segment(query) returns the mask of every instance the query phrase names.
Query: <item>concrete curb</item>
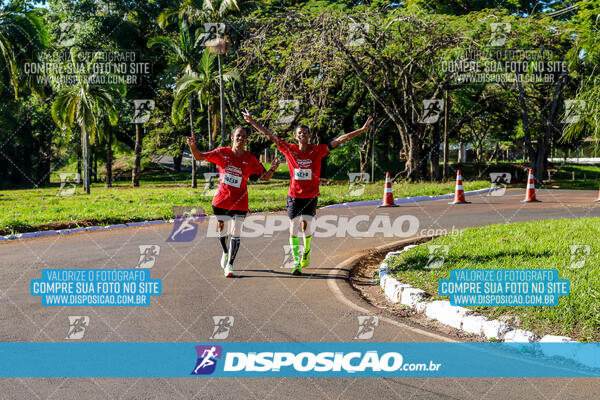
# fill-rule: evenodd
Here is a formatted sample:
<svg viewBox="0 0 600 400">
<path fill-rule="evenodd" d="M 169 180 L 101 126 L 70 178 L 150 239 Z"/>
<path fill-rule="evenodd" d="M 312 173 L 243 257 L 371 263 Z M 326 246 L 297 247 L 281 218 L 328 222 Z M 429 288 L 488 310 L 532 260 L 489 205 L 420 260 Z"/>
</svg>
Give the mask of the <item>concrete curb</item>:
<svg viewBox="0 0 600 400">
<path fill-rule="evenodd" d="M 40 231 L 21 233 L 10 235 L 0 236 L 0 241 L 9 240 L 27 239 L 43 237 L 47 236 L 64 235 L 82 232 L 89 232 L 99 230 L 108 230 L 121 228 L 147 226 L 152 225 L 168 223 L 174 223 L 173 219 L 168 220 L 155 220 L 135 222 L 114 225 L 102 226 L 95 226 L 54 230 Z M 421 196 L 395 199 L 396 204 L 420 202 L 451 198 L 455 194 L 446 194 L 448 195 L 426 196 Z M 337 204 L 321 207 L 321 209 L 334 208 L 341 208 L 374 205 L 380 204 L 382 200 L 372 200 L 368 201 L 362 201 Z M 467 195 L 471 195 L 485 193 L 498 188 L 487 188 L 464 193 Z M 205 219 L 214 218 L 214 216 L 201 216 L 203 217 L 192 218 L 188 219 L 200 221 Z M 258 212 L 251 215 L 266 214 L 270 212 Z"/>
<path fill-rule="evenodd" d="M 534 333 L 515 328 L 500 320 L 489 320 L 486 316 L 477 315 L 475 311 L 463 307 L 453 306 L 446 300 L 438 300 L 430 302 L 424 301 L 429 295 L 421 289 L 415 288 L 392 277 L 390 268 L 388 263 L 391 257 L 396 256 L 417 246 L 415 245 L 405 246 L 402 250 L 387 253 L 379 268 L 379 280 L 381 288 L 391 302 L 406 305 L 419 313 L 423 313 L 428 317 L 448 326 L 476 335 L 482 335 L 489 339 L 494 339 L 512 343 L 555 342 L 574 342 L 570 337 L 547 335 L 541 338 Z"/>
<path fill-rule="evenodd" d="M 409 307 L 415 311 L 441 323 L 468 333 L 485 336 L 488 340 L 493 339 L 507 343 L 518 343 L 524 346 L 530 346 L 532 350 L 540 349 L 546 357 L 560 357 L 572 360 L 591 368 L 600 368 L 600 359 L 594 358 L 585 350 L 584 346 L 569 347 L 555 346 L 539 346 L 538 343 L 579 343 L 571 338 L 564 336 L 546 335 L 542 337 L 532 332 L 516 328 L 500 320 L 492 320 L 464 307 L 452 306 L 448 300 L 440 300 L 429 302 L 425 301 L 429 296 L 425 291 L 415 288 L 392 277 L 389 262 L 391 257 L 396 256 L 413 248 L 418 245 L 409 245 L 398 251 L 388 252 L 379 267 L 379 283 L 389 300 L 394 303 L 399 303 Z"/>
</svg>

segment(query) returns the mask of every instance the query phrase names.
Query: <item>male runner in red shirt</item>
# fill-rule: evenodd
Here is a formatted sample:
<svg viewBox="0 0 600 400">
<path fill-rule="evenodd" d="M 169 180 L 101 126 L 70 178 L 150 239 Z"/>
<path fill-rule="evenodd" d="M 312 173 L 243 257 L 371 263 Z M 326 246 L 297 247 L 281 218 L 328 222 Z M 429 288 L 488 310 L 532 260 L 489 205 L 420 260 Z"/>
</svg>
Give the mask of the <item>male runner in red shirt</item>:
<svg viewBox="0 0 600 400">
<path fill-rule="evenodd" d="M 340 136 L 330 141 L 326 144 L 313 145 L 309 144 L 311 134 L 308 127 L 300 124 L 296 129 L 294 136 L 297 144 L 288 143 L 279 138 L 266 128 L 255 121 L 247 110 L 242 113 L 244 119 L 256 129 L 268 137 L 286 157 L 290 175 L 290 185 L 286 204 L 288 216 L 290 220 L 290 244 L 294 258 L 295 266 L 291 273 L 295 275 L 301 275 L 301 269 L 309 264 L 310 258 L 312 234 L 310 230 L 310 222 L 316 213 L 319 191 L 319 181 L 321 170 L 321 159 L 327 155 L 330 150 L 370 129 L 373 119 L 369 117 L 362 128 Z M 298 227 L 298 216 L 302 221 L 302 233 L 304 241 L 303 253 L 301 258 L 299 252 L 299 240 L 296 234 Z"/>
<path fill-rule="evenodd" d="M 196 160 L 211 162 L 217 165 L 219 172 L 219 187 L 213 198 L 212 205 L 214 213 L 218 221 L 219 240 L 223 250 L 221 263 L 225 277 L 234 277 L 233 265 L 240 243 L 241 226 L 248 211 L 247 179 L 255 180 L 262 179 L 268 181 L 273 175 L 279 164 L 277 160 L 272 161 L 271 169 L 267 171 L 252 154 L 245 150 L 248 135 L 246 129 L 238 126 L 231 135 L 233 145 L 229 147 L 223 147 L 204 153 L 199 151 L 195 143 L 195 134 L 187 138 L 187 142 L 193 155 Z M 230 228 L 231 237 L 228 249 L 227 242 L 227 233 L 224 228 L 227 220 L 232 220 Z"/>
</svg>

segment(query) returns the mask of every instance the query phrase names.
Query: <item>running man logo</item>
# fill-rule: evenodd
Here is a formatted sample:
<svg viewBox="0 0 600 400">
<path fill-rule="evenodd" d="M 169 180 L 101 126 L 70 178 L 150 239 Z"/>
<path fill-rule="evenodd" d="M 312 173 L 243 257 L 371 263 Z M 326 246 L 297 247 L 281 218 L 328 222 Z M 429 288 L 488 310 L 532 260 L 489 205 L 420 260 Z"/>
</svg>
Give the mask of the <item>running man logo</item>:
<svg viewBox="0 0 600 400">
<path fill-rule="evenodd" d="M 218 45 L 218 40 L 224 37 L 225 31 L 225 23 L 215 23 L 211 22 L 209 23 L 204 23 L 204 27 L 205 33 L 200 39 L 200 45 L 207 47 L 214 47 Z"/>
<path fill-rule="evenodd" d="M 134 106 L 134 114 L 132 120 L 132 124 L 143 124 L 148 122 L 151 114 L 155 107 L 155 101 L 151 99 L 140 99 L 136 100 L 133 100 Z"/>
<path fill-rule="evenodd" d="M 359 328 L 356 335 L 353 339 L 364 340 L 368 340 L 372 338 L 374 334 L 375 329 L 378 325 L 379 321 L 378 317 L 374 316 L 357 316 Z"/>
<path fill-rule="evenodd" d="M 438 99 L 428 99 L 423 101 L 423 115 L 419 123 L 424 124 L 433 124 L 437 123 L 442 112 L 444 107 L 444 100 Z"/>
<path fill-rule="evenodd" d="M 587 259 L 591 252 L 590 246 L 588 245 L 575 244 L 569 246 L 571 255 L 570 259 L 570 263 L 568 267 L 570 269 L 580 269 L 584 267 Z"/>
<path fill-rule="evenodd" d="M 203 173 L 205 181 L 205 185 L 203 190 L 201 194 L 203 196 L 208 196 L 212 197 L 215 195 L 218 188 L 218 184 L 219 172 L 209 172 L 207 173 Z"/>
<path fill-rule="evenodd" d="M 76 190 L 76 185 L 81 182 L 81 177 L 79 173 L 59 173 L 60 181 L 61 179 L 61 184 L 57 196 L 65 197 L 74 195 Z"/>
<path fill-rule="evenodd" d="M 279 109 L 279 113 L 278 117 L 276 121 L 277 124 L 291 124 L 295 119 L 298 113 L 300 108 L 300 104 L 298 100 L 279 100 L 278 103 Z"/>
<path fill-rule="evenodd" d="M 511 31 L 511 23 L 491 23 L 490 25 L 491 33 L 490 37 L 489 46 L 493 46 L 495 47 L 500 46 L 504 46 L 506 42 L 508 35 Z"/>
<path fill-rule="evenodd" d="M 491 187 L 492 190 L 488 193 L 488 196 L 495 196 L 499 197 L 504 195 L 506 191 L 507 186 L 511 181 L 511 173 L 500 172 L 498 173 L 490 173 Z"/>
<path fill-rule="evenodd" d="M 90 319 L 89 316 L 68 316 L 69 325 L 69 329 L 67 335 L 64 339 L 74 340 L 78 340 L 83 338 L 86 330 L 89 324 Z"/>
<path fill-rule="evenodd" d="M 81 30 L 81 24 L 79 23 L 68 22 L 64 22 L 59 24 L 60 33 L 59 34 L 58 45 L 65 47 L 72 47 L 75 43 L 75 39 L 79 34 Z"/>
<path fill-rule="evenodd" d="M 442 267 L 448 255 L 449 251 L 449 245 L 427 245 L 429 252 L 429 258 L 426 264 L 425 268 L 430 269 L 438 269 Z"/>
<path fill-rule="evenodd" d="M 200 345 L 195 347 L 198 357 L 196 365 L 191 375 L 208 375 L 213 374 L 215 370 L 217 365 L 217 360 L 222 358 L 222 346 L 212 346 Z"/>
<path fill-rule="evenodd" d="M 213 316 L 214 327 L 212 335 L 209 339 L 214 339 L 221 340 L 226 339 L 229 335 L 230 331 L 233 326 L 234 320 L 234 316 Z"/>
<path fill-rule="evenodd" d="M 356 47 L 364 45 L 365 41 L 365 34 L 368 34 L 370 30 L 370 24 L 366 23 L 349 23 L 349 34 L 346 45 L 349 47 Z"/>
<path fill-rule="evenodd" d="M 354 197 L 363 195 L 366 187 L 366 182 L 369 182 L 370 174 L 366 173 L 348 173 L 349 179 L 349 185 L 346 194 L 348 196 Z"/>
<path fill-rule="evenodd" d="M 290 245 L 283 245 L 284 255 L 284 259 L 281 268 L 294 268 L 296 264 L 293 252 L 292 246 Z M 299 254 L 303 254 L 303 246 L 299 246 Z"/>
<path fill-rule="evenodd" d="M 567 100 L 564 100 L 564 106 L 565 110 L 564 117 L 561 122 L 567 124 L 578 123 L 581 117 L 585 110 L 586 106 L 586 102 L 583 100 L 578 100 L 571 99 Z"/>
<path fill-rule="evenodd" d="M 148 269 L 153 267 L 155 263 L 157 257 L 160 253 L 160 246 L 156 245 L 139 245 L 140 256 L 137 264 L 136 268 L 141 268 Z"/>
<path fill-rule="evenodd" d="M 201 217 L 205 215 L 202 208 L 198 207 L 173 207 L 174 216 L 175 216 L 173 229 L 167 241 L 168 242 L 192 242 L 196 236 L 198 229 L 198 225 L 190 220 L 192 219 Z"/>
</svg>

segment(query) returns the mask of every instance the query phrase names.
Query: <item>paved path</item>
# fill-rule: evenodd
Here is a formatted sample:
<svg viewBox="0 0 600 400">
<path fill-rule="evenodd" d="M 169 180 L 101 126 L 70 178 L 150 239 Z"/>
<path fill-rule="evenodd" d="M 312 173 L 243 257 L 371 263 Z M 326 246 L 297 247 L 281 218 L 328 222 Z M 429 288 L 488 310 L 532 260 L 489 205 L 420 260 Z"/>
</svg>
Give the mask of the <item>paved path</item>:
<svg viewBox="0 0 600 400">
<path fill-rule="evenodd" d="M 381 314 L 352 291 L 345 279 L 348 270 L 338 268 L 346 259 L 401 239 L 378 234 L 371 238 L 314 238 L 312 263 L 303 277 L 292 277 L 283 266 L 287 232 L 275 233 L 272 237 L 244 238 L 236 263 L 237 279 L 225 279 L 219 266 L 220 250 L 216 239 L 206 237 L 208 222 L 202 222 L 195 240 L 190 243 L 167 243 L 173 224 L 137 227 L 0 243 L 0 341 L 65 341 L 69 315 L 90 315 L 90 324 L 83 341 L 155 341 L 208 342 L 213 330 L 212 316 L 234 315 L 235 323 L 226 341 L 352 341 L 357 332 L 357 316 L 367 313 Z M 23 379 L 0 379 L 0 398 L 84 399 L 91 398 L 142 399 L 188 398 L 205 399 L 263 398 L 334 399 L 396 398 L 425 399 L 585 399 L 600 391 L 600 379 L 513 379 L 501 378 L 469 379 L 347 378 L 280 378 L 243 379 L 189 378 L 173 379 L 151 378 L 112 379 L 106 378 L 53 378 Z M 489 224 L 548 219 L 600 216 L 600 206 L 594 202 L 596 191 L 536 191 L 543 203 L 523 204 L 524 190 L 510 190 L 503 197 L 471 196 L 472 204 L 449 206 L 446 200 L 418 203 L 385 209 L 366 207 L 321 210 L 318 215 L 352 216 L 387 214 L 393 219 L 406 214 L 418 217 L 420 229 L 448 230 Z M 161 250 L 151 275 L 163 281 L 163 295 L 153 298 L 150 307 L 41 307 L 40 298 L 29 295 L 29 280 L 40 277 L 42 268 L 134 268 L 139 256 L 139 245 L 160 244 Z M 381 320 L 372 341 L 441 341 L 454 339 L 405 321 L 381 316 Z M 94 355 L 82 355 L 83 362 Z M 265 216 L 248 217 L 257 221 Z"/>
</svg>

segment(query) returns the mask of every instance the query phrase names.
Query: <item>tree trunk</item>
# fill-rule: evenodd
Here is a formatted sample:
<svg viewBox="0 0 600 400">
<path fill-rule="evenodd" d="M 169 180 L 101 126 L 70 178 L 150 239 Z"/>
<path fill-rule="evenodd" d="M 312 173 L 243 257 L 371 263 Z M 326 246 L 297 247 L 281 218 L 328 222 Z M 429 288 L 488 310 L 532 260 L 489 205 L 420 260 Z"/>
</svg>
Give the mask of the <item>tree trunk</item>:
<svg viewBox="0 0 600 400">
<path fill-rule="evenodd" d="M 87 132 L 83 128 L 81 133 L 82 137 L 82 154 L 83 168 L 82 166 L 83 172 L 83 180 L 84 190 L 86 194 L 90 194 L 90 176 L 89 159 L 88 136 Z"/>
<path fill-rule="evenodd" d="M 177 156 L 173 156 L 174 171 L 176 172 L 180 172 L 181 170 L 181 165 L 183 157 L 183 153 L 185 149 L 185 144 L 184 142 L 181 146 L 179 155 Z"/>
<path fill-rule="evenodd" d="M 92 152 L 93 162 L 92 161 L 93 169 L 93 182 L 96 183 L 98 182 L 97 171 L 97 164 L 98 166 L 97 158 L 97 154 L 94 152 Z"/>
<path fill-rule="evenodd" d="M 440 145 L 439 130 L 439 124 L 436 123 L 433 127 L 432 134 L 432 144 L 430 152 L 430 157 L 431 167 L 430 172 L 431 180 L 439 181 L 441 177 L 439 161 L 440 157 L 439 150 Z"/>
<path fill-rule="evenodd" d="M 132 185 L 135 187 L 139 187 L 140 171 L 141 158 L 142 146 L 143 135 L 142 130 L 143 128 L 141 124 L 136 124 L 135 126 L 136 134 L 136 138 L 134 152 L 135 154 L 134 159 L 134 163 L 132 173 Z"/>
<path fill-rule="evenodd" d="M 409 151 L 407 155 L 407 170 L 406 174 L 407 180 L 412 182 L 419 181 L 423 180 L 424 176 L 424 168 L 425 163 L 422 156 L 420 138 L 416 135 L 410 135 L 409 140 Z"/>
<path fill-rule="evenodd" d="M 105 178 L 106 187 L 108 188 L 112 187 L 112 127 L 109 126 L 108 129 L 107 151 L 106 154 L 106 180 Z"/>
<path fill-rule="evenodd" d="M 194 132 L 194 123 L 193 102 L 193 98 L 194 97 L 190 96 L 189 101 L 189 107 L 190 129 L 192 135 Z M 195 158 L 194 158 L 192 154 L 192 183 L 191 187 L 196 189 L 197 185 L 197 167 Z"/>
<path fill-rule="evenodd" d="M 531 136 L 529 128 L 529 124 L 527 108 L 520 74 L 517 74 L 517 84 L 522 114 L 523 127 L 526 151 L 529 157 L 530 167 L 535 170 L 536 168 L 536 154 L 533 148 L 531 140 Z"/>
<path fill-rule="evenodd" d="M 221 128 L 221 147 L 225 147 L 225 112 L 224 95 L 224 91 L 222 75 L 223 74 L 222 65 L 221 55 L 219 52 L 218 57 L 219 78 L 220 96 L 220 106 Z"/>
<path fill-rule="evenodd" d="M 443 177 L 445 180 L 448 176 L 448 156 L 449 152 L 448 135 L 448 126 L 449 106 L 450 108 L 449 101 L 449 92 L 446 88 L 445 95 L 444 120 L 444 127 L 443 150 Z"/>
<path fill-rule="evenodd" d="M 562 87 L 562 77 L 558 77 L 556 85 L 553 95 L 550 111 L 546 120 L 546 128 L 544 138 L 540 140 L 539 139 L 535 173 L 536 180 L 541 183 L 546 175 L 548 150 L 551 144 L 553 127 L 555 117 L 558 106 L 558 100 Z"/>
</svg>

